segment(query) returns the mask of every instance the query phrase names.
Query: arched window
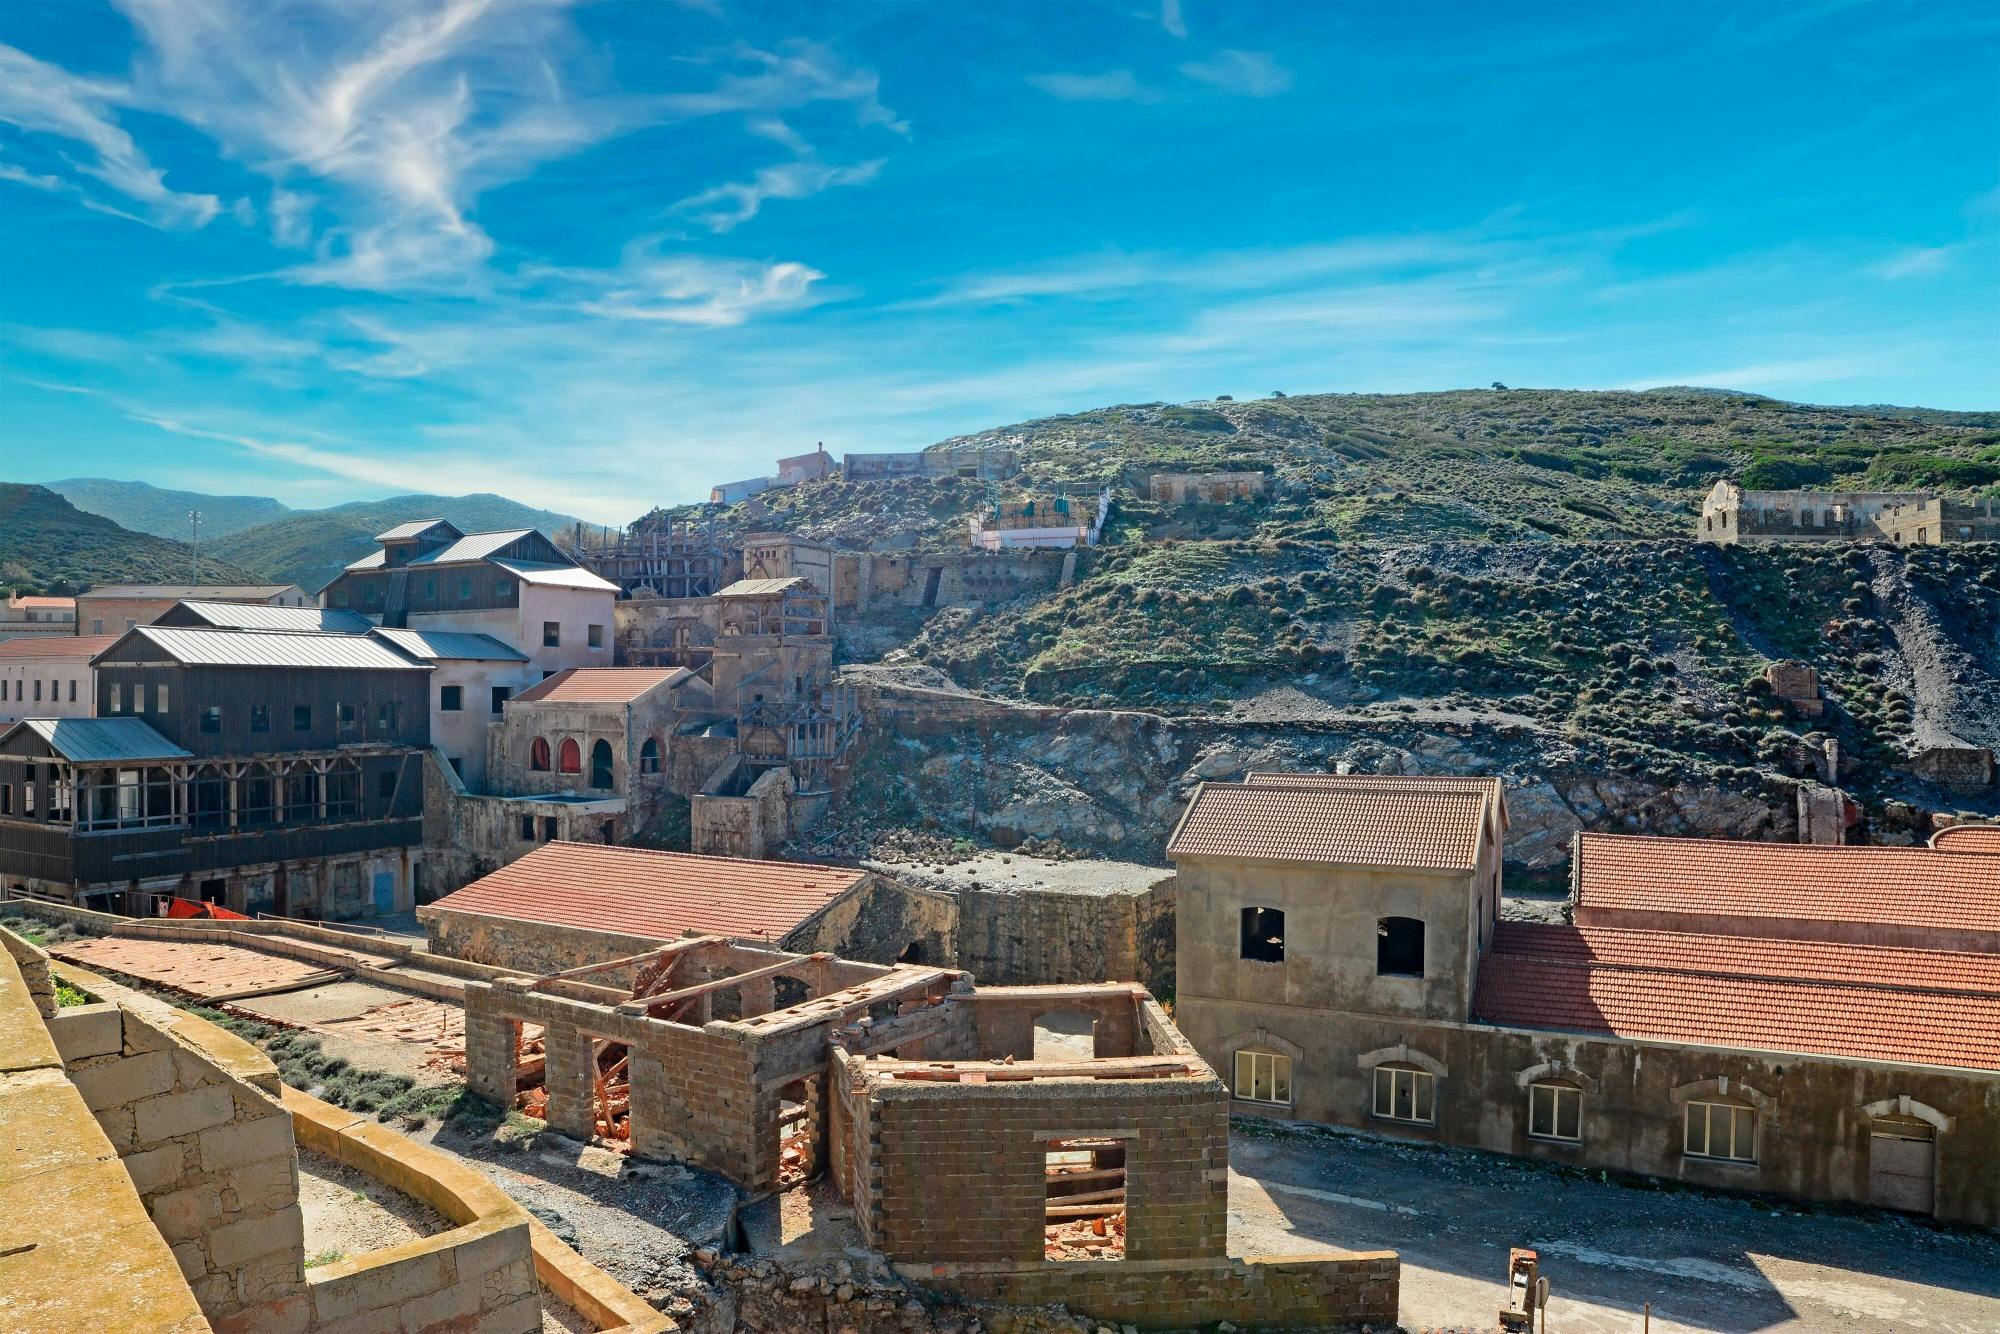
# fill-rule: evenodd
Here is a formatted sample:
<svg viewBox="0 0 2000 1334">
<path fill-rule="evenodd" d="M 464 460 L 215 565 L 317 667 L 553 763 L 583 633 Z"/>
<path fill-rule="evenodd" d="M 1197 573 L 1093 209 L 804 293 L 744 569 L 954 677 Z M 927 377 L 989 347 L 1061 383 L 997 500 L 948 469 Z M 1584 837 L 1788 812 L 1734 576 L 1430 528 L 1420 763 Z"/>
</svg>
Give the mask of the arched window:
<svg viewBox="0 0 2000 1334">
<path fill-rule="evenodd" d="M 551 768 L 551 753 L 548 741 L 544 738 L 538 736 L 532 740 L 530 754 L 530 770 L 537 772 L 548 772 Z"/>
<path fill-rule="evenodd" d="M 590 787 L 598 789 L 610 789 L 615 785 L 613 780 L 614 768 L 612 750 L 607 740 L 599 739 L 593 745 L 591 755 Z"/>
<path fill-rule="evenodd" d="M 640 773 L 645 774 L 658 774 L 660 770 L 660 748 L 657 738 L 648 737 L 643 744 L 640 753 Z"/>
<path fill-rule="evenodd" d="M 1687 1156 L 1753 1163 L 1757 1160 L 1756 1141 L 1756 1110 L 1752 1105 L 1733 1100 L 1690 1100 L 1685 1107 L 1684 1152 Z"/>
<path fill-rule="evenodd" d="M 1374 1069 L 1373 1115 L 1379 1118 L 1421 1124 L 1435 1124 L 1436 1077 L 1429 1072 L 1411 1065 L 1383 1064 Z"/>
<path fill-rule="evenodd" d="M 560 772 L 567 774 L 580 774 L 582 769 L 580 745 L 574 738 L 563 740 L 560 749 Z"/>
<path fill-rule="evenodd" d="M 1287 1105 L 1292 1102 L 1292 1059 L 1285 1054 L 1242 1047 L 1234 1053 L 1234 1080 L 1231 1094 L 1238 1100 Z"/>
</svg>

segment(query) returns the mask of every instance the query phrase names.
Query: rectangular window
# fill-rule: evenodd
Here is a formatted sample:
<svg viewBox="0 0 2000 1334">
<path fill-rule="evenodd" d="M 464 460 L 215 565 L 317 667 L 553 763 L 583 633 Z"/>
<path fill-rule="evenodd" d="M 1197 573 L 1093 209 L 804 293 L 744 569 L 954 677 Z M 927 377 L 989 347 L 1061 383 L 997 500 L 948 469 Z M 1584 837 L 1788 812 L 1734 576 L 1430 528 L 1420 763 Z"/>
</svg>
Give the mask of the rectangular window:
<svg viewBox="0 0 2000 1334">
<path fill-rule="evenodd" d="M 470 600 L 473 595 L 474 584 L 471 576 L 467 575 L 461 578 L 460 583 L 459 595 L 461 600 Z"/>
<path fill-rule="evenodd" d="M 1435 1077 L 1426 1071 L 1400 1066 L 1380 1066 L 1375 1070 L 1373 1114 L 1379 1118 L 1427 1125 L 1435 1123 Z"/>
<path fill-rule="evenodd" d="M 155 710 L 157 714 L 166 715 L 169 711 L 169 687 L 165 684 L 157 684 L 155 692 Z"/>
<path fill-rule="evenodd" d="M 11 683 L 6 680 L 0 680 L 0 703 L 9 699 L 11 687 Z"/>
<path fill-rule="evenodd" d="M 594 649 L 603 647 L 603 626 L 599 624 L 588 624 L 587 629 L 587 646 Z"/>
<path fill-rule="evenodd" d="M 336 709 L 338 730 L 343 734 L 352 734 L 358 730 L 358 718 L 356 706 L 349 702 L 337 702 Z"/>
<path fill-rule="evenodd" d="M 505 598 L 511 596 L 513 589 L 512 580 L 503 578 L 495 581 L 495 593 L 498 598 Z"/>
<path fill-rule="evenodd" d="M 542 840 L 547 841 L 554 841 L 558 836 L 558 820 L 554 817 L 541 817 Z"/>
<path fill-rule="evenodd" d="M 535 838 L 535 817 L 531 815 L 519 816 L 519 835 L 520 841 L 533 842 Z"/>
<path fill-rule="evenodd" d="M 1245 1050 L 1237 1052 L 1235 1058 L 1235 1077 L 1233 1096 L 1239 1100 L 1287 1105 L 1291 1104 L 1291 1059 L 1285 1055 Z"/>
<path fill-rule="evenodd" d="M 491 713 L 497 716 L 504 714 L 504 705 L 511 698 L 512 686 L 493 686 L 491 690 Z"/>
<path fill-rule="evenodd" d="M 121 713 L 123 709 L 122 685 L 113 682 L 108 688 L 108 713 L 116 715 Z"/>
<path fill-rule="evenodd" d="M 1263 962 L 1282 962 L 1284 958 L 1284 913 L 1280 910 L 1261 907 L 1243 907 L 1240 913 L 1240 957 L 1245 960 Z"/>
<path fill-rule="evenodd" d="M 310 705 L 296 703 L 293 707 L 293 731 L 298 732 L 309 732 L 312 728 L 312 710 Z"/>
<path fill-rule="evenodd" d="M 1425 924 L 1422 920 L 1403 917 L 1386 917 L 1377 920 L 1377 974 L 1384 976 L 1423 977 L 1425 969 Z"/>
<path fill-rule="evenodd" d="M 200 718 L 199 729 L 202 734 L 219 734 L 221 730 L 222 712 L 219 706 L 211 706 L 204 709 Z"/>
<path fill-rule="evenodd" d="M 1580 1143 L 1580 1122 L 1581 1090 L 1568 1085 L 1537 1083 L 1530 1087 L 1530 1111 L 1529 1136 L 1536 1138 Z"/>
<path fill-rule="evenodd" d="M 104 633 L 104 621 L 100 618 L 93 618 L 90 623 L 91 625 L 91 633 L 94 635 L 100 635 Z"/>
<path fill-rule="evenodd" d="M 377 786 L 378 798 L 384 800 L 392 799 L 396 792 L 398 776 L 398 771 L 394 769 L 385 769 L 379 772 Z"/>
<path fill-rule="evenodd" d="M 40 702 L 42 697 L 42 681 L 39 679 L 35 679 L 33 689 L 33 698 L 36 702 Z"/>
<path fill-rule="evenodd" d="M 561 642 L 560 629 L 560 622 L 546 621 L 543 624 L 542 639 L 543 647 L 559 647 Z"/>
<path fill-rule="evenodd" d="M 454 774 L 461 779 L 463 778 L 463 762 L 461 758 L 457 757 L 448 757 L 448 762 Z"/>
<path fill-rule="evenodd" d="M 253 733 L 268 733 L 271 729 L 270 705 L 250 705 L 249 714 L 249 730 Z"/>
<path fill-rule="evenodd" d="M 68 682 L 68 693 L 67 691 L 68 702 L 75 703 L 77 698 L 77 681 L 73 679 Z"/>
<path fill-rule="evenodd" d="M 1684 1151 L 1689 1156 L 1744 1162 L 1756 1162 L 1755 1113 L 1752 1108 L 1730 1104 L 1691 1101 L 1686 1108 Z"/>
<path fill-rule="evenodd" d="M 439 700 L 439 707 L 441 711 L 450 712 L 462 711 L 463 687 L 458 685 L 448 685 L 440 687 Z"/>
</svg>

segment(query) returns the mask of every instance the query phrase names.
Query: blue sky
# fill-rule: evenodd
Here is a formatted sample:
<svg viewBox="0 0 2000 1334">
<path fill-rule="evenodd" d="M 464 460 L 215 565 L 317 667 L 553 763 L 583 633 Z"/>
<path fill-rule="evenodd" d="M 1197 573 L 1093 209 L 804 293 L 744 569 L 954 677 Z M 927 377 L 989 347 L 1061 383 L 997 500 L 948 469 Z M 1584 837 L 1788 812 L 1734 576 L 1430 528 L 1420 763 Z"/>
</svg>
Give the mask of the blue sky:
<svg viewBox="0 0 2000 1334">
<path fill-rule="evenodd" d="M 908 448 L 1025 418 L 1125 401 L 1319 391 L 1702 383 L 1812 400 L 2000 409 L 2000 16 L 1988 3 L 1388 5 L 1133 0 L 1103 4 L 240 3 L 233 0 L 14 0 L 0 8 L 0 476 L 30 481 L 93 473 L 316 505 L 404 491 L 493 491 L 615 523 L 824 442 L 834 451 Z"/>
</svg>

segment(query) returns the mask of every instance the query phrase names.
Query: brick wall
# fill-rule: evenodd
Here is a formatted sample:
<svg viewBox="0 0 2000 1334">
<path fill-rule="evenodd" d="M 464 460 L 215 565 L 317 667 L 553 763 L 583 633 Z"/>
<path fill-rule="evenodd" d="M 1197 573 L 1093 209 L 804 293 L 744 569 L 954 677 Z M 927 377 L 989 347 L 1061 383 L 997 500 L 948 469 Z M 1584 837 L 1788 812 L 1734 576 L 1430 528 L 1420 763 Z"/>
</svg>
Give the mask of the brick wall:
<svg viewBox="0 0 2000 1334">
<path fill-rule="evenodd" d="M 1198 1261 L 1044 1262 L 1025 1264 L 900 1264 L 897 1270 L 913 1281 L 978 1299 L 1024 1306 L 1059 1303 L 1098 1320 L 1149 1330 L 1183 1329 L 1226 1322 L 1252 1328 L 1314 1328 L 1371 1323 L 1396 1326 L 1399 1295 L 1399 1261 L 1392 1252 L 1328 1252 L 1321 1255 L 1239 1259 L 1218 1257 Z"/>
<path fill-rule="evenodd" d="M 118 1003 L 67 1008 L 50 1025 L 70 1078 L 116 1150 L 160 1233 L 170 1246 L 206 1316 L 218 1324 L 252 1306 L 296 1296 L 304 1291 L 303 1242 L 291 1118 L 272 1094 L 225 1072 L 206 1053 Z"/>
<path fill-rule="evenodd" d="M 1039 1262 L 1043 1254 L 1046 1157 L 1049 1140 L 1095 1137 L 1126 1140 L 1128 1258 L 1170 1260 L 1222 1255 L 1226 1242 L 1227 1170 L 1227 1100 L 1219 1079 L 1149 1079 L 971 1084 L 882 1081 L 871 1086 L 870 1138 L 848 1142 L 861 1152 L 850 1173 L 873 1176 L 877 1194 L 868 1224 L 877 1246 L 893 1260 L 954 1262 L 1002 1259 Z"/>
</svg>

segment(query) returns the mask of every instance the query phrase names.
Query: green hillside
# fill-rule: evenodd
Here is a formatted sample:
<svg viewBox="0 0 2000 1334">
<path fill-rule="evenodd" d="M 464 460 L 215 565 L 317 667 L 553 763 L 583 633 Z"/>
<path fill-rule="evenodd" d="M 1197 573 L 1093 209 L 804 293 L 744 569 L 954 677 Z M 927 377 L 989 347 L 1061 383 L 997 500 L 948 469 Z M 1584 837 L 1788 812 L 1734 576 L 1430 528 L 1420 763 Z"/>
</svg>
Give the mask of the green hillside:
<svg viewBox="0 0 2000 1334">
<path fill-rule="evenodd" d="M 79 510 L 108 518 L 125 528 L 177 541 L 187 541 L 190 531 L 189 511 L 201 513 L 201 539 L 205 541 L 279 518 L 290 512 L 289 507 L 270 497 L 234 495 L 230 496 L 158 488 L 145 483 L 102 478 L 74 478 L 48 483 L 47 488 L 66 499 Z"/>
<path fill-rule="evenodd" d="M 106 518 L 79 510 L 63 497 L 43 486 L 0 483 L 0 585 L 15 592 L 69 595 L 96 584 L 114 582 L 187 582 L 190 572 L 188 545 L 128 530 Z M 262 582 L 257 573 L 214 557 L 204 547 L 198 568 L 202 582 L 235 583 Z"/>
<path fill-rule="evenodd" d="M 323 510 L 294 512 L 281 519 L 220 538 L 212 547 L 219 557 L 265 573 L 269 578 L 297 583 L 314 592 L 332 579 L 344 565 L 375 550 L 374 535 L 409 519 L 441 517 L 467 532 L 536 527 L 556 538 L 577 521 L 571 516 L 526 506 L 496 495 L 482 493 L 457 497 L 412 494 L 380 501 L 355 502 Z"/>
</svg>

